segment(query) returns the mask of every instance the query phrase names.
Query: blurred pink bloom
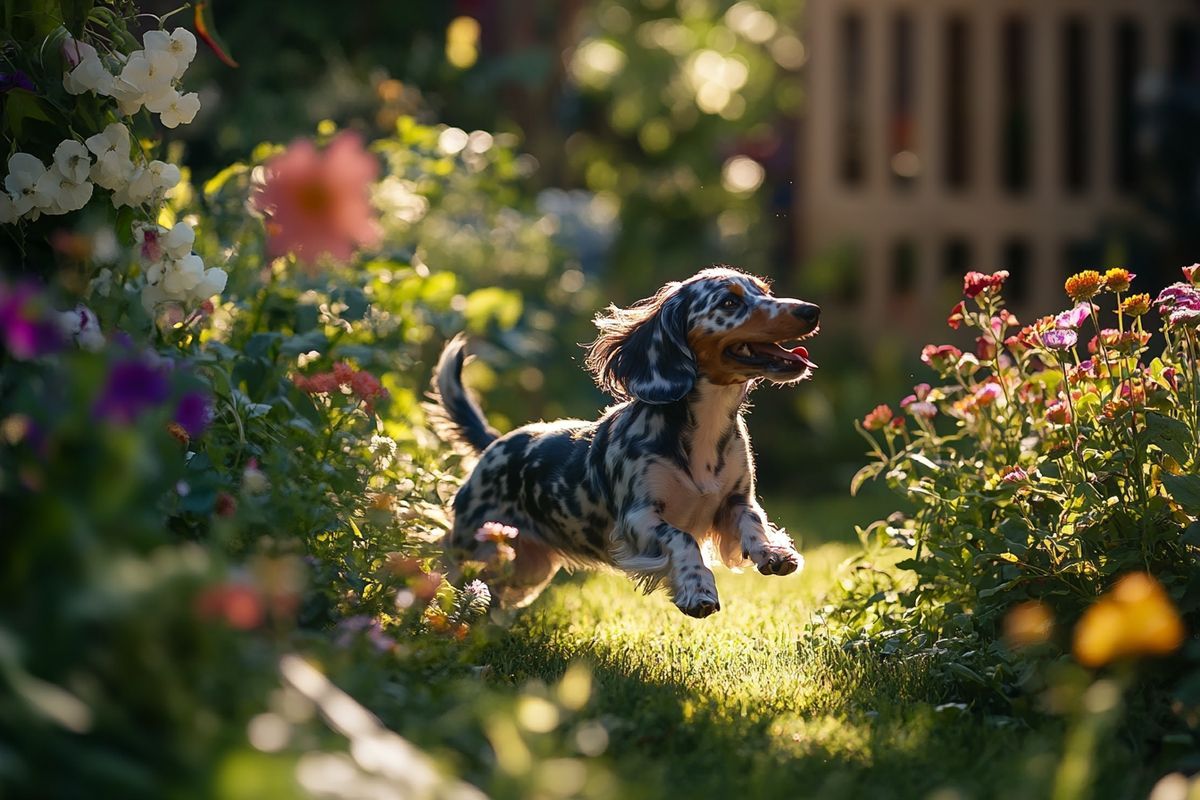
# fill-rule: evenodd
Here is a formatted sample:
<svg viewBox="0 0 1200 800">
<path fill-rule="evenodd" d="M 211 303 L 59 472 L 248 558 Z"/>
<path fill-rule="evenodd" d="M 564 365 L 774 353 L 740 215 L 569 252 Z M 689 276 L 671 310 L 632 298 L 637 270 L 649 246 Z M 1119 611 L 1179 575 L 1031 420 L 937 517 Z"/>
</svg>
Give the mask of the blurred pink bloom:
<svg viewBox="0 0 1200 800">
<path fill-rule="evenodd" d="M 997 383 L 993 381 L 988 381 L 978 387 L 975 391 L 975 397 L 977 402 L 982 406 L 990 405 L 998 399 L 1002 394 L 1002 387 Z"/>
<path fill-rule="evenodd" d="M 373 247 L 380 241 L 381 232 L 369 202 L 369 184 L 377 178 L 379 169 L 376 159 L 364 149 L 360 137 L 350 132 L 341 132 L 320 152 L 310 140 L 297 140 L 284 152 L 267 162 L 265 184 L 254 198 L 255 207 L 267 216 L 268 250 L 273 257 L 293 252 L 300 260 L 311 265 L 323 254 L 343 262 L 349 259 L 357 247 Z"/>
<path fill-rule="evenodd" d="M 1019 466 L 1007 466 L 1001 473 L 1001 481 L 1008 483 L 1018 483 L 1028 480 L 1029 476 L 1027 472 Z"/>
</svg>

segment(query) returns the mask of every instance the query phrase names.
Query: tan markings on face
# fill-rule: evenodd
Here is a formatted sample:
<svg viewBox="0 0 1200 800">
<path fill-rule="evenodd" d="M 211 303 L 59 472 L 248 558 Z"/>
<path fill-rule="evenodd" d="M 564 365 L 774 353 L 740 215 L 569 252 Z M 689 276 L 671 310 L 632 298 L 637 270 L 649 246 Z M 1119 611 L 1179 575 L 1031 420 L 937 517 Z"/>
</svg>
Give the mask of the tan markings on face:
<svg viewBox="0 0 1200 800">
<path fill-rule="evenodd" d="M 745 293 L 744 287 L 740 283 L 732 282 L 727 287 L 728 291 L 740 297 L 743 297 Z"/>
<path fill-rule="evenodd" d="M 774 342 L 800 338 L 809 332 L 809 325 L 790 314 L 771 315 L 771 311 L 761 308 L 755 308 L 741 325 L 729 330 L 713 332 L 695 328 L 689 330 L 688 343 L 695 357 L 699 373 L 713 383 L 719 385 L 727 385 L 744 382 L 755 374 L 748 366 L 738 364 L 723 355 L 728 348 L 744 342 Z"/>
</svg>

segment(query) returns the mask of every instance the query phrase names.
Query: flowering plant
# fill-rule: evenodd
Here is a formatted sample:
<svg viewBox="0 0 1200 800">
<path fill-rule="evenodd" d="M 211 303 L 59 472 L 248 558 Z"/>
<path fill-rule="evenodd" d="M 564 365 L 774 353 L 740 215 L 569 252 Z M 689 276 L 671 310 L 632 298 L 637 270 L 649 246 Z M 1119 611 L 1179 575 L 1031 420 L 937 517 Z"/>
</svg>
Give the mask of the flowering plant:
<svg viewBox="0 0 1200 800">
<path fill-rule="evenodd" d="M 885 648 L 952 655 L 945 676 L 968 686 L 991 690 L 991 701 L 1018 694 L 1031 680 L 1027 662 L 1073 651 L 1082 666 L 1097 667 L 1146 656 L 1168 656 L 1177 705 L 1167 714 L 1163 703 L 1152 707 L 1169 729 L 1194 737 L 1194 711 L 1200 697 L 1193 652 L 1179 652 L 1184 632 L 1200 623 L 1200 391 L 1200 291 L 1192 284 L 1193 268 L 1156 296 L 1129 293 L 1136 276 L 1118 268 L 1082 271 L 1065 282 L 1073 306 L 1025 325 L 1003 307 L 1004 273 L 967 275 L 963 300 L 950 315 L 949 324 L 976 337 L 972 353 L 951 345 L 928 345 L 921 357 L 939 376 L 939 385 L 920 384 L 897 412 L 883 404 L 858 424 L 873 458 L 853 479 L 855 492 L 865 481 L 880 477 L 912 507 L 860 532 L 869 547 L 850 597 L 827 609 L 824 622 L 842 624 L 844 634 L 865 644 L 882 638 Z M 898 545 L 900 577 L 872 565 Z M 906 412 L 913 425 L 890 424 Z M 1112 599 L 1096 600 L 1113 585 Z"/>
</svg>

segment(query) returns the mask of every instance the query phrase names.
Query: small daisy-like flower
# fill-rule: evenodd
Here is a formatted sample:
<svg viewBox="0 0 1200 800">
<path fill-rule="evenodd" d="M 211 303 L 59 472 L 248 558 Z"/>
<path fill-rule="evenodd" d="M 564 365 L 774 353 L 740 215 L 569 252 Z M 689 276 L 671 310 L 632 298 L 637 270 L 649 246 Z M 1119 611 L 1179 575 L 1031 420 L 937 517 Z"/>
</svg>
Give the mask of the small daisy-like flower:
<svg viewBox="0 0 1200 800">
<path fill-rule="evenodd" d="M 998 290 L 1009 276 L 1009 271 L 1001 270 L 991 274 L 986 274 L 974 271 L 968 272 L 964 278 L 964 295 L 969 299 L 986 292 L 990 293 Z"/>
<path fill-rule="evenodd" d="M 880 430 L 887 426 L 894 419 L 894 414 L 890 406 L 884 404 L 879 405 L 865 416 L 862 422 L 863 427 L 868 430 Z"/>
<path fill-rule="evenodd" d="M 1072 347 L 1076 344 L 1078 339 L 1077 334 L 1074 330 L 1066 329 L 1056 329 L 1041 334 L 1041 340 L 1043 345 L 1052 350 L 1065 350 Z"/>
<path fill-rule="evenodd" d="M 1068 278 L 1064 287 L 1069 297 L 1076 302 L 1081 302 L 1089 300 L 1098 294 L 1105 286 L 1105 278 L 1097 270 L 1085 270 Z"/>
<path fill-rule="evenodd" d="M 1134 317 L 1138 317 L 1146 314 L 1150 309 L 1151 299 L 1148 293 L 1142 293 L 1130 296 L 1121 302 L 1120 310 L 1123 314 Z"/>
<path fill-rule="evenodd" d="M 1115 267 L 1107 270 L 1104 274 L 1104 287 L 1107 291 L 1114 292 L 1124 292 L 1129 290 L 1132 282 L 1136 275 L 1123 268 Z"/>
</svg>

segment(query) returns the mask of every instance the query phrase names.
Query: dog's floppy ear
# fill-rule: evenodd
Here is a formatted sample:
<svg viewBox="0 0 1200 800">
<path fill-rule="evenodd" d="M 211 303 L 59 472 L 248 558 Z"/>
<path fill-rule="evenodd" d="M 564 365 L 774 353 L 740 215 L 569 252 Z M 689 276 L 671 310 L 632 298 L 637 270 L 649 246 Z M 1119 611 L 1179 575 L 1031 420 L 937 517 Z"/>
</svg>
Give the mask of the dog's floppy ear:
<svg viewBox="0 0 1200 800">
<path fill-rule="evenodd" d="M 652 404 L 664 404 L 681 399 L 692 390 L 697 376 L 696 361 L 687 342 L 688 302 L 679 282 L 664 287 L 654 296 L 625 309 L 611 306 L 594 320 L 601 333 L 589 347 L 586 363 L 601 389 L 620 399 L 634 398 Z"/>
</svg>

